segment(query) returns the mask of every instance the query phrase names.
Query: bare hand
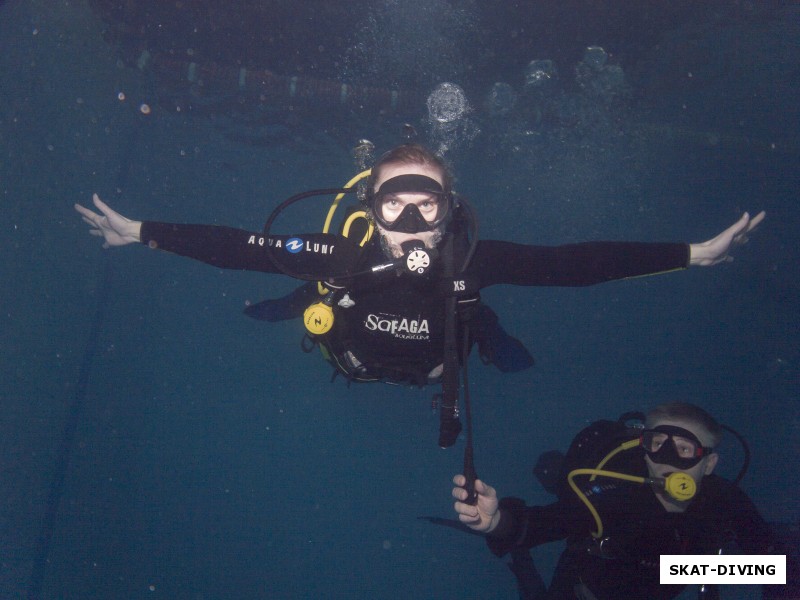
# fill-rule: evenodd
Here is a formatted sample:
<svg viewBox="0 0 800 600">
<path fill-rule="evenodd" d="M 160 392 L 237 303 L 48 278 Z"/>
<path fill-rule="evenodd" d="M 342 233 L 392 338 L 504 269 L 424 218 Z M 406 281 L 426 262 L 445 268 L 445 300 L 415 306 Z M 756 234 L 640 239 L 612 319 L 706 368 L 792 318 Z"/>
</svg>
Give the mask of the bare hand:
<svg viewBox="0 0 800 600">
<path fill-rule="evenodd" d="M 475 490 L 477 494 L 477 501 L 475 505 L 465 503 L 469 494 L 463 487 L 466 483 L 465 477 L 461 474 L 454 476 L 453 481 L 456 487 L 452 491 L 452 495 L 456 500 L 454 507 L 459 516 L 459 520 L 475 531 L 488 533 L 495 529 L 500 519 L 499 503 L 495 489 L 479 480 L 475 480 Z"/>
<path fill-rule="evenodd" d="M 748 241 L 748 235 L 765 219 L 765 211 L 761 212 L 751 219 L 748 213 L 744 213 L 742 217 L 733 225 L 712 239 L 702 243 L 690 244 L 690 265 L 705 266 L 710 266 L 725 262 L 730 262 L 734 258 L 729 254 L 733 248 Z"/>
<path fill-rule="evenodd" d="M 79 204 L 74 205 L 75 210 L 81 214 L 84 221 L 92 227 L 89 234 L 104 237 L 104 247 L 120 246 L 140 241 L 141 222 L 128 219 L 112 209 L 101 200 L 98 195 L 94 193 L 93 200 L 95 207 L 103 214 L 98 214 Z"/>
</svg>

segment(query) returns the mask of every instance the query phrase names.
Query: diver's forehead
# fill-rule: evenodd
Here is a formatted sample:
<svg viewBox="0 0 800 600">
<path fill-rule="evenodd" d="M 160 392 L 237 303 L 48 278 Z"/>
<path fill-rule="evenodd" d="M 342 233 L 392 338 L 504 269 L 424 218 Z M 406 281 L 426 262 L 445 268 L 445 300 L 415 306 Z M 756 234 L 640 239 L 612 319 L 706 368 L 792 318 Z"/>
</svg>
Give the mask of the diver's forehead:
<svg viewBox="0 0 800 600">
<path fill-rule="evenodd" d="M 392 178 L 403 175 L 409 175 L 413 174 L 426 176 L 434 180 L 443 186 L 444 184 L 442 173 L 438 168 L 432 165 L 414 163 L 410 164 L 402 163 L 391 163 L 382 167 L 380 175 L 375 182 L 375 191 L 379 190 L 382 184 Z"/>
</svg>

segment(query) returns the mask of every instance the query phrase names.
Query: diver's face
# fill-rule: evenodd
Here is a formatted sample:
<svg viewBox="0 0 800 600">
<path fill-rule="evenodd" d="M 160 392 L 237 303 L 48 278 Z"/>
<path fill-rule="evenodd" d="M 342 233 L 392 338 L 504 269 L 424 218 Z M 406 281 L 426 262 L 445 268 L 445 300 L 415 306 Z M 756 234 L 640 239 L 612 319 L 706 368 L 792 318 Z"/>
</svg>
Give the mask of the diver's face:
<svg viewBox="0 0 800 600">
<path fill-rule="evenodd" d="M 648 454 L 644 455 L 649 475 L 656 478 L 664 478 L 675 472 L 680 472 L 689 475 L 697 483 L 698 488 L 703 477 L 712 473 L 718 461 L 718 454 L 710 453 L 703 457 L 693 466 L 686 468 L 679 468 L 673 465 L 655 462 Z M 663 426 L 679 427 L 686 430 L 695 436 L 703 446 L 710 447 L 713 441 L 709 433 L 695 423 L 676 419 L 663 419 L 647 423 L 646 427 L 648 430 Z M 677 455 L 688 457 L 696 446 L 696 442 L 688 436 L 684 437 L 676 434 L 653 443 L 673 444 Z M 684 510 L 689 501 L 681 502 L 669 497 L 662 490 L 655 493 L 661 502 L 669 510 Z M 654 446 L 651 450 L 658 450 Z"/>
<path fill-rule="evenodd" d="M 400 217 L 406 207 L 411 204 L 415 205 L 422 217 L 429 222 L 434 222 L 439 214 L 439 197 L 435 194 L 420 192 L 399 192 L 385 196 L 380 208 L 383 218 L 389 222 Z M 410 233 L 390 231 L 377 224 L 384 248 L 387 254 L 394 258 L 403 256 L 402 244 L 407 241 L 414 240 L 419 240 L 428 248 L 433 248 L 441 241 L 442 234 L 439 230 Z M 421 175 L 431 178 L 443 186 L 444 182 L 443 175 L 438 168 L 424 164 L 406 164 L 390 163 L 382 167 L 380 174 L 376 179 L 373 192 L 377 192 L 386 181 L 402 175 Z"/>
</svg>

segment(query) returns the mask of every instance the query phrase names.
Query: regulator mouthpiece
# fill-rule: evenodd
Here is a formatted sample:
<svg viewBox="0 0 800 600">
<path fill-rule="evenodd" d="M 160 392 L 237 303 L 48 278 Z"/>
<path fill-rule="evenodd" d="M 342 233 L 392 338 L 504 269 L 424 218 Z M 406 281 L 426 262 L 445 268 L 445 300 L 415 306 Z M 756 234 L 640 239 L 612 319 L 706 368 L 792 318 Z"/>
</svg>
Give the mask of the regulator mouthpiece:
<svg viewBox="0 0 800 600">
<path fill-rule="evenodd" d="M 666 478 L 656 478 L 648 479 L 648 482 L 655 487 L 662 489 L 672 498 L 679 501 L 687 501 L 693 498 L 697 492 L 697 484 L 691 476 L 682 472 L 674 472 L 669 474 Z"/>
<path fill-rule="evenodd" d="M 423 243 L 419 240 L 410 240 L 401 244 L 404 254 L 403 260 L 406 268 L 410 273 L 421 275 L 425 273 L 432 264 L 433 257 L 431 251 L 425 248 Z"/>
</svg>

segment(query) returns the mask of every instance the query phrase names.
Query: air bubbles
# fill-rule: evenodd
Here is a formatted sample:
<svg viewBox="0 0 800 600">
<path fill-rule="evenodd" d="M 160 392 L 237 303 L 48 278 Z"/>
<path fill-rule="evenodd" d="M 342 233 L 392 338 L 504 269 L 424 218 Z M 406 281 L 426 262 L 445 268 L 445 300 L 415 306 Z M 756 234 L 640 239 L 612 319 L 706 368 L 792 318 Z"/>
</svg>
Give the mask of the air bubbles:
<svg viewBox="0 0 800 600">
<path fill-rule="evenodd" d="M 374 144 L 370 141 L 366 139 L 360 139 L 353 150 L 353 155 L 357 168 L 363 171 L 369 167 L 367 166 L 374 162 Z"/>
<path fill-rule="evenodd" d="M 431 138 L 437 145 L 437 154 L 443 156 L 448 152 L 470 143 L 481 131 L 477 126 L 468 116 L 472 109 L 462 88 L 456 84 L 445 82 L 436 86 L 427 99 L 428 121 L 431 131 Z"/>
<path fill-rule="evenodd" d="M 469 110 L 469 105 L 465 94 L 462 88 L 456 84 L 444 82 L 438 85 L 430 95 L 427 100 L 427 105 L 429 116 L 432 120 L 441 123 L 451 123 L 463 117 Z"/>
<path fill-rule="evenodd" d="M 586 96 L 610 104 L 620 98 L 627 96 L 629 91 L 623 70 L 619 65 L 608 63 L 609 57 L 608 53 L 600 46 L 591 46 L 586 48 L 582 61 L 575 66 L 575 80 Z"/>
<path fill-rule="evenodd" d="M 597 70 L 601 70 L 606 64 L 608 60 L 608 55 L 602 47 L 598 46 L 588 46 L 585 51 L 582 62 L 586 65 Z"/>
<path fill-rule="evenodd" d="M 538 88 L 544 86 L 557 79 L 558 75 L 557 69 L 552 60 L 546 59 L 537 59 L 531 61 L 526 68 L 525 77 L 525 88 Z"/>
</svg>

